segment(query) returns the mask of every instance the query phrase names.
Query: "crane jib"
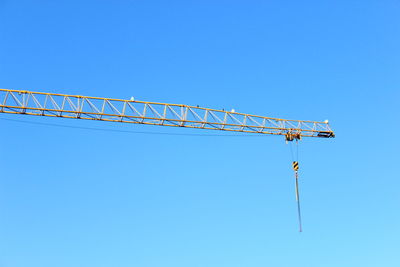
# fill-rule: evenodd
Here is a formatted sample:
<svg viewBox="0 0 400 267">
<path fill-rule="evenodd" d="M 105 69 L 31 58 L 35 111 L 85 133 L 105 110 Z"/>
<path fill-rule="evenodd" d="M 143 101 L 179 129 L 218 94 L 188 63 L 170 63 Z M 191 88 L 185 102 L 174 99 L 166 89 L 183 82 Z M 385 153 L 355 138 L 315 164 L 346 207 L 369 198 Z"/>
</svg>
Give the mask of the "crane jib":
<svg viewBox="0 0 400 267">
<path fill-rule="evenodd" d="M 22 90 L 0 89 L 0 113 L 20 114 L 55 117 L 119 122 L 152 125 L 180 127 L 250 133 L 277 135 L 285 135 L 287 141 L 298 140 L 302 137 L 334 138 L 335 136 L 327 121 L 323 122 L 298 120 L 288 120 L 248 114 L 230 111 L 178 104 L 138 101 L 132 97 L 128 100 L 52 93 L 35 92 Z"/>
</svg>

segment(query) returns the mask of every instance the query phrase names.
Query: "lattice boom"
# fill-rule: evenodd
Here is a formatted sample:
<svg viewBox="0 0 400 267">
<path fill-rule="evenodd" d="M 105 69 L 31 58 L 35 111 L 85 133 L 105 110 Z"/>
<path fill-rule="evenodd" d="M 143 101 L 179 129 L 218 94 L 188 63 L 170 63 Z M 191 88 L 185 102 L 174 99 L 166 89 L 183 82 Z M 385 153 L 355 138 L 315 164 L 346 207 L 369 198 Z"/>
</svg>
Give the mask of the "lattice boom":
<svg viewBox="0 0 400 267">
<path fill-rule="evenodd" d="M 59 94 L 4 89 L 0 89 L 0 112 L 5 113 L 58 117 L 131 123 L 169 126 L 218 130 L 279 135 L 296 134 L 305 137 L 335 137 L 327 122 L 304 121 L 298 120 L 286 120 L 206 108 L 183 105 L 106 98 Z"/>
</svg>

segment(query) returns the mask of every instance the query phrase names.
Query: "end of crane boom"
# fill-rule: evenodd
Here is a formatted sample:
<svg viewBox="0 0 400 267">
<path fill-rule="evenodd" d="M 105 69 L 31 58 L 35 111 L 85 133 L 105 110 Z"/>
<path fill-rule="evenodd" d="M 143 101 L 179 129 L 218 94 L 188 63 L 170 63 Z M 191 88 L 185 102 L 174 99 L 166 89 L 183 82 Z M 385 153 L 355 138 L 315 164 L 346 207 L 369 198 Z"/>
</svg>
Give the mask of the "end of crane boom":
<svg viewBox="0 0 400 267">
<path fill-rule="evenodd" d="M 328 131 L 320 131 L 322 132 L 318 132 L 317 136 L 319 137 L 326 138 L 334 138 L 335 136 L 336 135 L 332 132 Z"/>
</svg>

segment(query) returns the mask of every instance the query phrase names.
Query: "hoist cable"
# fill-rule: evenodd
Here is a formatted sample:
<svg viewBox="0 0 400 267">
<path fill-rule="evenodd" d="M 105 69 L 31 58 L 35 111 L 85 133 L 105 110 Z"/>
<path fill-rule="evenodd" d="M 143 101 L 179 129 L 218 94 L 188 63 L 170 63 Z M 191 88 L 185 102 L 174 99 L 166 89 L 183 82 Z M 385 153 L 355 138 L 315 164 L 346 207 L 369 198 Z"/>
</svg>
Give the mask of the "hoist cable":
<svg viewBox="0 0 400 267">
<path fill-rule="evenodd" d="M 292 161 L 292 162 L 296 161 L 294 155 L 292 144 L 292 142 L 289 143 L 290 150 Z"/>
<path fill-rule="evenodd" d="M 299 166 L 298 160 L 299 148 L 299 143 L 297 139 L 296 142 L 296 147 L 294 152 L 293 149 L 292 144 L 290 144 L 291 155 L 292 159 L 292 166 L 294 171 L 295 177 L 295 193 L 297 205 L 298 220 L 299 226 L 299 232 L 302 232 L 302 228 L 301 209 L 300 201 L 299 188 L 298 174 Z"/>
<path fill-rule="evenodd" d="M 296 170 L 295 175 L 295 182 L 296 196 L 297 206 L 298 216 L 299 228 L 299 232 L 302 232 L 302 225 L 301 214 L 300 199 L 299 190 L 298 177 L 298 173 Z"/>
</svg>

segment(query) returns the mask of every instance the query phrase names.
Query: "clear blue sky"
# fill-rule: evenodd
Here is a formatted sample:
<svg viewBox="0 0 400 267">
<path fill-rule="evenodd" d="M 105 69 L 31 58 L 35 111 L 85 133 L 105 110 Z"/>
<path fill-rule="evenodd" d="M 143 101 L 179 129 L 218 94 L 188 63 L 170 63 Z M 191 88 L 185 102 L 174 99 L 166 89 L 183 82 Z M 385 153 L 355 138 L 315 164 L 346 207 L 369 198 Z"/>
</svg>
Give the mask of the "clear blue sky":
<svg viewBox="0 0 400 267">
<path fill-rule="evenodd" d="M 400 1 L 394 1 L 211 1 L 4 1 L 0 2 L 0 87 L 71 94 L 157 101 L 230 109 L 253 114 L 292 119 L 329 120 L 338 137 L 332 140 L 303 139 L 299 155 L 304 232 L 298 233 L 290 150 L 281 137 L 267 136 L 232 137 L 152 135 L 66 128 L 24 123 L 4 119 L 116 130 L 216 134 L 208 131 L 56 119 L 0 114 L 0 267 L 7 267 L 104 267 L 108 266 L 175 267 L 239 267 L 290 266 L 307 267 L 400 266 L 400 181 L 399 168 Z"/>
</svg>

